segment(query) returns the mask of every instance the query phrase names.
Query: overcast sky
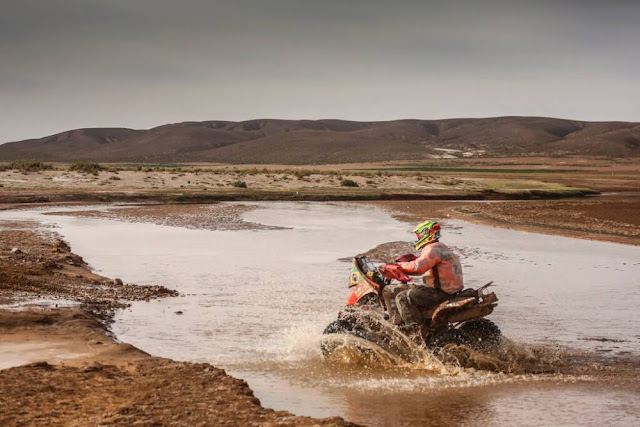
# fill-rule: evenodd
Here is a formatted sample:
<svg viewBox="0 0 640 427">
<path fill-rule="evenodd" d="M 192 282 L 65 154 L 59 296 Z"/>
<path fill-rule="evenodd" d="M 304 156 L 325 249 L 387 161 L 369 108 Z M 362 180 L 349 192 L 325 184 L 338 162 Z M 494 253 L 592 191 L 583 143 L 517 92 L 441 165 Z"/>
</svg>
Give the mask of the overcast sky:
<svg viewBox="0 0 640 427">
<path fill-rule="evenodd" d="M 121 127 L 146 128 L 171 122 L 214 119 L 241 120 L 256 118 L 336 118 L 356 120 L 423 119 L 509 115 L 536 115 L 578 119 L 640 121 L 640 1 L 512 1 L 259 0 L 0 0 L 0 142 L 38 137 L 78 127 Z"/>
</svg>

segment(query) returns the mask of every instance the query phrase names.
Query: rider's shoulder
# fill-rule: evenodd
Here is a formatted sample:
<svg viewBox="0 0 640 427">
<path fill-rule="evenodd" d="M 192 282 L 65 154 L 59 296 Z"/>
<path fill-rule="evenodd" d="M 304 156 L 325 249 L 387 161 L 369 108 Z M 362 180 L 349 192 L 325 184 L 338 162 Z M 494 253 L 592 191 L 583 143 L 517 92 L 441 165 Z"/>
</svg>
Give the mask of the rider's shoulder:
<svg viewBox="0 0 640 427">
<path fill-rule="evenodd" d="M 450 249 L 443 243 L 439 241 L 437 241 L 425 246 L 425 251 L 431 252 L 432 251 L 439 251 L 446 250 Z"/>
<path fill-rule="evenodd" d="M 448 248 L 445 244 L 438 241 L 431 243 L 423 247 L 422 252 L 423 254 L 427 254 L 433 252 L 438 252 L 444 249 L 448 249 Z"/>
</svg>

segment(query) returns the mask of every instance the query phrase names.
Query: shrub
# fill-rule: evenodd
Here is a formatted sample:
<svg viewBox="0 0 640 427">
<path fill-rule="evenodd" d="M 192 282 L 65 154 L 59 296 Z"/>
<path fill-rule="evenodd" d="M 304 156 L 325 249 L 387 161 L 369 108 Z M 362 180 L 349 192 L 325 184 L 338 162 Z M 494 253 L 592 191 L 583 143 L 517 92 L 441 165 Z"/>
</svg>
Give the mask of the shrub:
<svg viewBox="0 0 640 427">
<path fill-rule="evenodd" d="M 454 186 L 462 183 L 463 181 L 453 178 L 445 178 L 441 180 L 440 179 L 440 184 L 450 186 Z"/>
<path fill-rule="evenodd" d="M 235 181 L 232 185 L 235 187 L 242 188 L 247 188 L 247 184 L 243 181 L 237 180 L 239 181 Z"/>
<path fill-rule="evenodd" d="M 355 181 L 348 179 L 341 181 L 341 186 L 350 187 L 359 187 L 359 184 Z"/>
<path fill-rule="evenodd" d="M 98 163 L 84 162 L 75 162 L 70 165 L 69 170 L 89 174 L 98 175 L 99 172 L 107 169 Z"/>
<path fill-rule="evenodd" d="M 45 170 L 52 170 L 53 166 L 50 164 L 48 164 L 34 160 L 20 160 L 12 162 L 9 166 L 9 169 L 19 170 L 23 172 L 35 172 Z"/>
</svg>

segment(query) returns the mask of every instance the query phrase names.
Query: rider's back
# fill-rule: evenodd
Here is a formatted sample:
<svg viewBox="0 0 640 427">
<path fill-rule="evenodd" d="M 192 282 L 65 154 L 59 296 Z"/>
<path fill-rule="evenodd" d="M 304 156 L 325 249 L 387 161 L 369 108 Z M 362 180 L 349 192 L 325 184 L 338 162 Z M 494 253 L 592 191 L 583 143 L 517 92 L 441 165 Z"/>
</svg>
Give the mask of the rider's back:
<svg viewBox="0 0 640 427">
<path fill-rule="evenodd" d="M 443 243 L 436 241 L 423 247 L 420 256 L 413 261 L 399 264 L 404 271 L 410 274 L 423 274 L 427 273 L 426 280 L 427 287 L 435 287 L 435 276 L 433 272 L 433 267 L 437 267 L 441 290 L 449 294 L 453 294 L 463 289 L 463 276 L 462 267 L 460 261 L 450 248 Z"/>
</svg>

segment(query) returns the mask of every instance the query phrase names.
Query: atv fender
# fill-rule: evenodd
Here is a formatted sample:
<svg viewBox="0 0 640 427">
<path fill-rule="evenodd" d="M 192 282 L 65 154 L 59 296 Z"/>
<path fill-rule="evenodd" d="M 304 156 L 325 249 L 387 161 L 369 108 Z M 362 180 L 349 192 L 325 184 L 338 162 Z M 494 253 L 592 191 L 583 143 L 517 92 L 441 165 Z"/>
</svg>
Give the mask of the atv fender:
<svg viewBox="0 0 640 427">
<path fill-rule="evenodd" d="M 469 298 L 455 299 L 446 301 L 440 304 L 434 311 L 431 317 L 432 322 L 435 322 L 437 317 L 446 311 L 452 310 L 459 309 L 472 303 L 476 302 L 476 298 L 472 297 L 467 297 Z"/>
</svg>

